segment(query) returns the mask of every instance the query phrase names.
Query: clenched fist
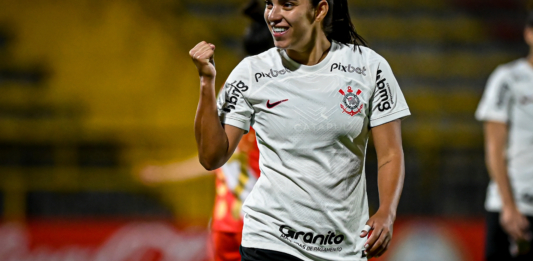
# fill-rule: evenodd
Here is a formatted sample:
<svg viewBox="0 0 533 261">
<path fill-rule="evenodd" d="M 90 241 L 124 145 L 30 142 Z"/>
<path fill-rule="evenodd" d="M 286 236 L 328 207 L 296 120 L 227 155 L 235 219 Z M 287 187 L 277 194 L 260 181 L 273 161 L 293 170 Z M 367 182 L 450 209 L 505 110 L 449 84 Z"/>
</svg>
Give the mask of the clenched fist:
<svg viewBox="0 0 533 261">
<path fill-rule="evenodd" d="M 189 54 L 191 57 L 198 70 L 200 77 L 207 77 L 214 78 L 216 75 L 216 70 L 214 64 L 214 55 L 215 45 L 203 41 L 198 43 L 194 48 L 190 50 Z"/>
</svg>

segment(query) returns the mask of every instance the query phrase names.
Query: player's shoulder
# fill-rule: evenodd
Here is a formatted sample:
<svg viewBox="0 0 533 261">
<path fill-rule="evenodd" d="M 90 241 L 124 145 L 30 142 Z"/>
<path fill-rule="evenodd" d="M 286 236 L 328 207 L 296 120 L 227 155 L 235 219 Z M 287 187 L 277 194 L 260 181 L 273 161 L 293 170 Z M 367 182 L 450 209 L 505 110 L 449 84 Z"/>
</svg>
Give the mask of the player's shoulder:
<svg viewBox="0 0 533 261">
<path fill-rule="evenodd" d="M 268 64 L 274 62 L 278 59 L 279 59 L 278 48 L 274 47 L 271 48 L 263 52 L 256 55 L 249 56 L 244 59 L 248 65 L 257 65 Z"/>
<path fill-rule="evenodd" d="M 493 74 L 503 74 L 508 75 L 516 73 L 520 73 L 523 69 L 527 62 L 524 58 L 519 58 L 521 59 L 514 60 L 510 62 L 503 64 L 498 65 L 494 71 Z"/>
<path fill-rule="evenodd" d="M 272 67 L 272 64 L 275 64 L 276 56 L 276 48 L 272 48 L 260 54 L 244 57 L 240 62 L 233 70 L 232 73 L 236 75 L 250 75 L 257 70 L 261 70 L 265 68 L 269 68 Z"/>
<path fill-rule="evenodd" d="M 386 59 L 374 50 L 369 47 L 363 45 L 345 44 L 341 43 L 337 43 L 336 51 L 341 55 L 351 60 L 357 60 L 362 61 L 369 64 L 380 63 L 386 61 Z"/>
</svg>

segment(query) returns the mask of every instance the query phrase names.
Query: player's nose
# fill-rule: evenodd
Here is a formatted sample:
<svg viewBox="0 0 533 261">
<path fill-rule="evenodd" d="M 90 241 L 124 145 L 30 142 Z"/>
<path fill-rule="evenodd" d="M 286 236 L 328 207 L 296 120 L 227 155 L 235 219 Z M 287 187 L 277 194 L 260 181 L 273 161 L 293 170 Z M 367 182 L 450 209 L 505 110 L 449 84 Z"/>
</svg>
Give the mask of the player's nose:
<svg viewBox="0 0 533 261">
<path fill-rule="evenodd" d="M 274 25 L 282 20 L 281 9 L 279 6 L 274 5 L 268 12 L 266 22 L 270 25 Z"/>
</svg>

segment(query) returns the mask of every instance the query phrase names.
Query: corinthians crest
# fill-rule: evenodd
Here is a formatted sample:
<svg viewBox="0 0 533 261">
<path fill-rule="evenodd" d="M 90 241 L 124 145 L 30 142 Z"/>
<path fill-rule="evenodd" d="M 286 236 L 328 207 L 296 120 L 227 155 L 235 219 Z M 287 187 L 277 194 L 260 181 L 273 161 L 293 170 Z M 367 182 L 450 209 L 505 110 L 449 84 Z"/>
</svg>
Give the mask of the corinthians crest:
<svg viewBox="0 0 533 261">
<path fill-rule="evenodd" d="M 347 113 L 351 116 L 353 116 L 361 112 L 363 105 L 360 100 L 359 96 L 362 92 L 362 91 L 358 89 L 354 94 L 354 92 L 350 86 L 348 86 L 348 89 L 346 93 L 341 88 L 338 92 L 344 96 L 343 101 L 344 102 L 340 104 L 340 106 L 343 111 L 343 113 Z"/>
</svg>

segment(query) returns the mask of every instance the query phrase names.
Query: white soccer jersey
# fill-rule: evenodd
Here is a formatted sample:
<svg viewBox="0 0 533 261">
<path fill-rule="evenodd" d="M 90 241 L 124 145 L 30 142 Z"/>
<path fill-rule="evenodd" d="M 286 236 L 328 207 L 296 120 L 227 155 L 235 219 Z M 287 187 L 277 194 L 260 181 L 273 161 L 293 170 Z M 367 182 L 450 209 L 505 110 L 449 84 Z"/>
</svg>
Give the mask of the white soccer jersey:
<svg viewBox="0 0 533 261">
<path fill-rule="evenodd" d="M 508 173 L 513 191 L 515 200 L 520 211 L 529 215 L 533 215 L 533 67 L 524 59 L 520 59 L 498 67 L 490 77 L 483 96 L 476 113 L 476 118 L 481 121 L 491 121 L 507 123 L 509 128 L 508 145 L 506 153 L 508 168 Z M 488 211 L 501 211 L 502 204 L 496 183 L 491 181 L 488 187 L 485 206 Z"/>
<path fill-rule="evenodd" d="M 259 55 L 246 58 L 233 70 L 218 100 L 219 115 L 223 123 L 247 130 L 252 124 L 256 132 L 260 155 L 261 175 L 243 207 L 245 213 L 242 246 L 284 252 L 305 260 L 366 260 L 362 251 L 366 240 L 358 237 L 369 217 L 365 182 L 364 167 L 366 148 L 370 128 L 410 115 L 409 109 L 387 61 L 370 49 L 363 47 L 354 51 L 353 45 L 348 46 L 333 42 L 327 57 L 317 65 L 309 66 L 299 64 L 288 57 L 284 50 L 273 48 Z"/>
</svg>

